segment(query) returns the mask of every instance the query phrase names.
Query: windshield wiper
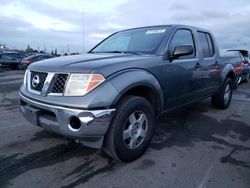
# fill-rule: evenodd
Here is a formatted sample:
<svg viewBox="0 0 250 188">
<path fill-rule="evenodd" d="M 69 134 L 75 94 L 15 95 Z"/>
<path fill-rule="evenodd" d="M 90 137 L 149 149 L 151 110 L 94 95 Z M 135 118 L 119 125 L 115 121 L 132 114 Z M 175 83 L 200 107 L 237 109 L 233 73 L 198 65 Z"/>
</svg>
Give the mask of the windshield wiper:
<svg viewBox="0 0 250 188">
<path fill-rule="evenodd" d="M 103 51 L 91 52 L 94 53 L 120 53 L 123 54 L 121 53 L 128 54 L 141 55 L 142 55 L 142 53 L 131 51 L 121 51 L 115 50 L 113 51 Z"/>
</svg>

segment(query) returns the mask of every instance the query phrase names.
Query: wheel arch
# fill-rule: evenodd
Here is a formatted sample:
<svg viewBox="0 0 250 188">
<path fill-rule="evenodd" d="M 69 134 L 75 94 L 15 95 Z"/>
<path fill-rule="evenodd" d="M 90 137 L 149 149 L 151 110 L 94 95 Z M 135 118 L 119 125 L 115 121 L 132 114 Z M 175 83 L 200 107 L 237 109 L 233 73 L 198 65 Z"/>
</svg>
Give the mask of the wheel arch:
<svg viewBox="0 0 250 188">
<path fill-rule="evenodd" d="M 117 89 L 118 93 L 116 97 L 113 101 L 112 105 L 116 105 L 123 97 L 129 95 L 133 95 L 143 97 L 147 99 L 153 106 L 157 114 L 161 112 L 163 108 L 164 101 L 163 93 L 160 85 L 157 79 L 150 73 L 144 70 L 139 70 L 135 69 L 137 70 L 132 70 L 119 73 L 111 78 L 110 81 L 115 88 Z"/>
<path fill-rule="evenodd" d="M 229 77 L 230 78 L 231 78 L 233 82 L 236 82 L 237 81 L 237 77 L 233 66 L 231 64 L 227 64 L 224 68 L 222 72 L 222 77 L 223 83 L 225 79 Z"/>
</svg>

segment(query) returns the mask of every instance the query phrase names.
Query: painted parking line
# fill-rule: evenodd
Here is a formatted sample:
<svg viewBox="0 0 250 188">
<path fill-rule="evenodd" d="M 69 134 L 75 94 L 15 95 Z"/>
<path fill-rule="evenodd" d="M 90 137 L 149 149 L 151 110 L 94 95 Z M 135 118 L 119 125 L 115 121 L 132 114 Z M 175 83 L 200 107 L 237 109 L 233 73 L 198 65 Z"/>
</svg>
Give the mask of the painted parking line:
<svg viewBox="0 0 250 188">
<path fill-rule="evenodd" d="M 24 122 L 20 123 L 18 123 L 14 125 L 2 127 L 0 127 L 0 130 L 4 130 L 9 128 L 13 128 L 23 126 L 29 126 L 29 124 Z"/>
<path fill-rule="evenodd" d="M 212 172 L 216 166 L 216 164 L 219 162 L 216 160 L 214 160 L 210 165 L 205 174 L 200 183 L 197 187 L 198 188 L 204 188 L 208 187 L 209 181 L 208 181 L 211 177 Z M 243 112 L 246 106 L 246 104 L 242 104 L 238 110 L 237 109 L 237 114 L 242 114 L 242 110 Z M 215 159 L 217 159 L 222 155 L 223 151 L 218 150 L 215 155 L 216 156 Z M 224 140 L 227 142 L 229 142 L 229 137 L 230 139 L 229 135 L 228 135 L 224 137 Z M 232 127 L 235 125 L 232 125 L 234 124 L 230 125 Z"/>
</svg>

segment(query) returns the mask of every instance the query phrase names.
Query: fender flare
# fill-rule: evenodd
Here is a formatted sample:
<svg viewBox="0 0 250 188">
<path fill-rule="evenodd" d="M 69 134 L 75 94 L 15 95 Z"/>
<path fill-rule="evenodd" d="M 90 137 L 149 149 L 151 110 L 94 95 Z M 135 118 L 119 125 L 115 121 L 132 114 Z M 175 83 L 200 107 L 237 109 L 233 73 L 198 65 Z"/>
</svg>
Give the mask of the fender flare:
<svg viewBox="0 0 250 188">
<path fill-rule="evenodd" d="M 221 76 L 222 80 L 223 83 L 224 81 L 230 72 L 232 72 L 234 76 L 235 80 L 236 78 L 236 74 L 234 68 L 232 64 L 225 64 L 227 65 L 223 68 Z"/>
<path fill-rule="evenodd" d="M 156 97 L 157 95 L 157 101 L 159 105 L 160 112 L 163 108 L 164 101 L 164 97 L 162 89 L 159 82 L 154 75 L 147 71 L 142 69 L 128 69 L 116 73 L 109 77 L 108 79 L 116 90 L 118 91 L 118 95 L 115 98 L 112 103 L 112 105 L 115 105 L 121 98 L 125 93 L 132 89 L 136 87 L 140 87 L 142 86 L 150 88 L 153 92 Z"/>
</svg>

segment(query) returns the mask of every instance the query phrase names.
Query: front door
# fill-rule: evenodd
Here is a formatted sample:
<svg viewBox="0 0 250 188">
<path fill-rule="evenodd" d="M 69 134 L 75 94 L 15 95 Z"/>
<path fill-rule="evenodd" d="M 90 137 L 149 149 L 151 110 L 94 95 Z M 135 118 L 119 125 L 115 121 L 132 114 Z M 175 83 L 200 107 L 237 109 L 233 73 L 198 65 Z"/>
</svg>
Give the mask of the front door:
<svg viewBox="0 0 250 188">
<path fill-rule="evenodd" d="M 166 81 L 162 84 L 164 88 L 165 104 L 165 108 L 166 110 L 186 104 L 190 102 L 193 98 L 192 91 L 193 93 L 193 88 L 195 83 L 196 71 L 197 71 L 196 66 L 199 62 L 199 60 L 197 57 L 196 47 L 193 34 L 191 30 L 187 29 L 178 29 L 173 36 L 169 44 L 168 49 L 171 53 L 177 46 L 188 45 L 192 45 L 194 49 L 193 53 L 189 55 L 184 56 L 174 59 L 167 63 L 167 65 L 163 68 L 164 74 L 163 79 Z"/>
</svg>

